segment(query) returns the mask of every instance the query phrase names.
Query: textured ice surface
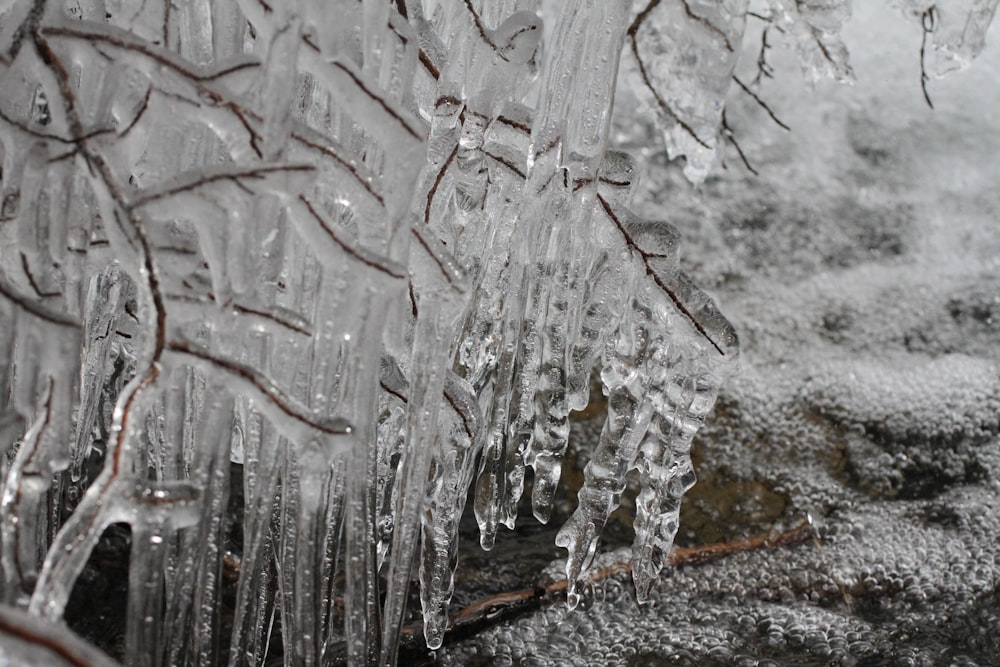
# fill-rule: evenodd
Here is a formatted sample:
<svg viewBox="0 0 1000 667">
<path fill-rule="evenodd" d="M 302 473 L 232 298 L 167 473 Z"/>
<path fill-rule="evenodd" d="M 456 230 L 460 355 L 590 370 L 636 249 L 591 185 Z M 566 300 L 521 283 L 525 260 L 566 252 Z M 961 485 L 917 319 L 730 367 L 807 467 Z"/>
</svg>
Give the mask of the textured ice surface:
<svg viewBox="0 0 1000 667">
<path fill-rule="evenodd" d="M 852 11 L 848 2 L 746 4 L 687 0 L 549 2 L 193 0 L 185 3 L 7 2 L 0 7 L 0 309 L 1 600 L 50 623 L 80 615 L 80 595 L 101 580 L 101 556 L 114 543 L 126 621 L 122 636 L 100 641 L 131 665 L 396 663 L 402 637 L 412 637 L 410 580 L 419 579 L 425 645 L 438 648 L 448 627 L 463 512 L 469 499 L 486 550 L 498 543 L 499 526 L 517 530 L 522 494 L 540 523 L 557 517 L 570 607 L 593 596 L 582 584 L 618 505 L 635 503 L 630 564 L 638 600 L 668 607 L 660 577 L 681 524 L 681 497 L 695 480 L 690 448 L 739 358 L 735 330 L 697 282 L 728 296 L 757 361 L 727 395 L 712 440 L 699 454 L 743 476 L 771 470 L 766 486 L 792 511 L 837 516 L 838 484 L 885 503 L 930 498 L 991 479 L 994 399 L 974 349 L 939 350 L 928 328 L 890 311 L 883 326 L 909 326 L 900 349 L 878 337 L 877 316 L 861 328 L 871 339 L 848 335 L 864 310 L 908 302 L 873 290 L 910 259 L 917 263 L 896 289 L 922 285 L 935 294 L 927 269 L 972 243 L 976 227 L 950 221 L 934 237 L 920 203 L 860 191 L 818 150 L 782 164 L 781 145 L 744 128 L 768 109 L 751 87 L 736 79 L 747 23 L 788 36 L 809 76 L 851 76 L 840 30 Z M 685 176 L 733 207 L 694 209 L 699 198 L 661 174 L 643 187 L 640 163 L 613 144 L 648 153 L 653 135 L 610 130 L 622 58 L 639 96 L 661 122 L 668 156 L 685 158 Z M 979 53 L 995 2 L 907 9 L 933 50 L 963 63 Z M 749 456 L 739 446 L 791 427 L 798 409 L 810 417 L 789 470 Z M 891 159 L 895 145 L 868 150 L 863 127 L 833 138 L 825 117 L 805 114 L 801 131 L 870 160 Z M 760 183 L 710 179 L 710 168 L 741 146 L 773 173 Z M 838 312 L 822 313 L 828 347 L 816 352 L 808 295 L 836 303 L 834 272 L 855 283 Z M 602 401 L 608 410 L 594 448 L 571 443 L 571 412 Z M 781 198 L 782 170 L 817 166 L 816 183 Z M 574 511 L 560 488 L 569 447 L 581 467 Z M 982 321 L 983 303 L 957 300 L 946 305 L 958 327 Z M 696 260 L 682 263 L 676 221 L 696 240 Z M 820 473 L 808 454 L 833 444 L 833 469 Z M 825 203 L 838 202 L 836 224 L 810 227 Z M 730 89 L 741 95 L 740 123 L 724 112 Z M 981 190 L 960 178 L 947 189 L 956 198 Z M 843 525 L 890 514 L 858 509 Z M 854 340 L 846 363 L 830 350 Z M 617 108 L 642 113 L 625 93 Z M 955 382 L 971 383 L 965 395 L 950 395 Z M 758 205 L 776 211 L 749 219 Z M 588 398 L 592 374 L 602 386 Z"/>
</svg>

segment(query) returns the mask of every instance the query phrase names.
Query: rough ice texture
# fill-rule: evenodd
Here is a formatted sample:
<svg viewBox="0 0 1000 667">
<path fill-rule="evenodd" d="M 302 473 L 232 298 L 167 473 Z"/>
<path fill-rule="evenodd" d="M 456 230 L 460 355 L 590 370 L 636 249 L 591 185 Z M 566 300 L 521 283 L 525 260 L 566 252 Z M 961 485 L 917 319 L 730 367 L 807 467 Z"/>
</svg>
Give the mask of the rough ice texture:
<svg viewBox="0 0 1000 667">
<path fill-rule="evenodd" d="M 609 147 L 609 128 L 622 53 L 663 122 L 670 156 L 687 156 L 689 178 L 704 179 L 729 128 L 723 110 L 747 20 L 747 3 L 589 1 L 569 3 L 439 1 L 265 2 L 254 1 L 11 3 L 0 6 L 0 295 L 0 430 L 2 602 L 32 613 L 40 628 L 60 620 L 103 535 L 131 528 L 123 661 L 149 665 L 261 665 L 278 654 L 290 665 L 395 663 L 413 575 L 418 572 L 427 646 L 440 647 L 447 626 L 461 515 L 471 495 L 484 548 L 493 546 L 499 525 L 514 527 L 526 481 L 532 481 L 532 513 L 543 522 L 551 517 L 570 431 L 569 413 L 586 405 L 591 371 L 598 370 L 610 410 L 573 514 L 559 532 L 571 604 L 633 469 L 639 481 L 632 560 L 638 599 L 649 600 L 678 528 L 680 497 L 694 481 L 689 449 L 739 356 L 734 329 L 680 268 L 677 232 L 657 214 L 644 218 L 630 209 L 638 185 L 636 162 Z M 844 78 L 849 71 L 837 32 L 849 14 L 848 3 L 796 3 L 759 16 L 802 40 L 807 69 Z M 940 16 L 940 49 L 965 60 L 977 54 L 996 3 L 974 3 L 956 37 L 962 10 Z M 232 616 L 220 614 L 223 598 L 234 601 Z"/>
</svg>

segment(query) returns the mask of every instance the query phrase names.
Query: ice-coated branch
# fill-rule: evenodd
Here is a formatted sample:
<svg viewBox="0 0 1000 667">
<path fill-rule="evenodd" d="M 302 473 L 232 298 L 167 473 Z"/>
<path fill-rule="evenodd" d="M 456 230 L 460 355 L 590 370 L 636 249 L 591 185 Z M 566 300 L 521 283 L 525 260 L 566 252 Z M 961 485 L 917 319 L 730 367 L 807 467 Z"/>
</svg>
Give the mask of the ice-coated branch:
<svg viewBox="0 0 1000 667">
<path fill-rule="evenodd" d="M 127 522 L 132 535 L 124 651 L 130 665 L 393 664 L 407 627 L 410 584 L 418 580 L 425 642 L 441 647 L 450 625 L 481 619 L 481 605 L 450 617 L 461 520 L 470 494 L 484 549 L 519 519 L 520 498 L 530 480 L 532 512 L 542 522 L 553 516 L 573 410 L 585 408 L 595 373 L 609 402 L 607 418 L 572 515 L 556 538 L 566 552 L 566 580 L 551 591 L 578 603 L 602 530 L 632 475 L 639 483 L 631 570 L 640 600 L 652 599 L 661 569 L 684 561 L 671 553 L 682 495 L 694 480 L 689 446 L 739 357 L 735 331 L 682 270 L 676 229 L 630 212 L 639 174 L 638 161 L 611 147 L 611 120 L 620 67 L 661 123 L 670 157 L 685 157 L 688 177 L 700 181 L 715 166 L 719 142 L 729 140 L 752 172 L 725 112 L 730 89 L 747 96 L 787 130 L 758 85 L 774 73 L 765 59 L 773 38 L 796 39 L 809 74 L 850 78 L 850 64 L 838 31 L 850 14 L 850 2 L 771 2 L 768 15 L 750 12 L 747 0 L 589 0 L 574 2 L 439 0 L 431 13 L 420 0 L 210 0 L 113 3 L 10 0 L 0 8 L 0 301 L 3 375 L 0 558 L 3 603 L 26 608 L 35 620 L 17 625 L 0 609 L 0 632 L 73 661 L 88 659 L 41 621 L 58 621 L 107 526 Z M 964 12 L 913 0 L 910 14 L 922 17 L 921 82 L 975 56 L 999 0 L 983 0 Z M 735 76 L 748 15 L 766 22 L 753 81 Z"/>
</svg>

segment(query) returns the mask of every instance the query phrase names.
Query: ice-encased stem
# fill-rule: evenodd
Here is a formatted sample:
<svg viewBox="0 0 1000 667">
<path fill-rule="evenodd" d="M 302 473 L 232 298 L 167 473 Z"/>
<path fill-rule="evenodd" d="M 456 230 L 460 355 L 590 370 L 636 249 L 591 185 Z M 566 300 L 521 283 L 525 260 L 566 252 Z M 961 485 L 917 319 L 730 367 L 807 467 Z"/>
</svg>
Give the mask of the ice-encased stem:
<svg viewBox="0 0 1000 667">
<path fill-rule="evenodd" d="M 435 452 L 450 357 L 450 338 L 465 307 L 467 293 L 464 276 L 448 255 L 446 248 L 421 229 L 414 228 L 415 239 L 410 250 L 420 256 L 411 260 L 414 285 L 423 296 L 418 303 L 409 383 L 407 435 L 399 468 L 399 483 L 395 514 L 396 520 L 387 578 L 386 600 L 384 606 L 383 640 L 380 664 L 388 667 L 395 664 L 413 561 L 421 522 L 420 515 L 425 502 L 427 484 Z"/>
<path fill-rule="evenodd" d="M 566 572 L 569 585 L 567 601 L 572 608 L 578 603 L 577 582 L 592 561 L 601 531 L 612 511 L 617 508 L 625 485 L 625 475 L 632 466 L 637 449 L 647 429 L 654 410 L 651 402 L 645 399 L 644 380 L 640 371 L 646 351 L 646 336 L 643 308 L 634 302 L 623 313 L 616 335 L 608 344 L 603 361 L 602 379 L 608 398 L 608 416 L 598 444 L 584 471 L 585 483 L 578 495 L 578 508 L 556 536 L 556 544 L 568 550 Z"/>
<path fill-rule="evenodd" d="M 553 50 L 546 64 L 544 93 L 532 130 L 528 178 L 528 190 L 538 189 L 538 203 L 529 205 L 523 217 L 534 222 L 537 258 L 528 260 L 532 288 L 527 291 L 518 375 L 515 387 L 519 400 L 511 435 L 513 439 L 508 466 L 508 525 L 512 525 L 523 482 L 523 465 L 532 465 L 535 473 L 532 502 L 535 517 L 547 522 L 568 436 L 567 369 L 571 332 L 582 308 L 583 290 L 573 288 L 587 267 L 581 264 L 592 228 L 592 199 L 606 146 L 613 95 L 630 2 L 587 2 L 564 10 L 555 28 Z"/>
<path fill-rule="evenodd" d="M 114 440 L 107 448 L 105 467 L 89 489 L 74 513 L 58 532 L 48 552 L 28 607 L 31 613 L 52 620 L 61 618 L 74 584 L 105 528 L 112 523 L 126 519 L 131 513 L 127 500 L 134 490 L 125 476 L 135 454 L 134 448 L 141 438 L 141 428 L 135 419 L 127 419 L 132 412 L 140 413 L 152 406 L 156 393 L 158 375 L 150 379 L 142 376 L 134 378 L 123 390 L 115 409 Z"/>
<path fill-rule="evenodd" d="M 436 449 L 424 510 L 421 514 L 422 532 L 420 559 L 421 606 L 424 618 L 424 637 L 429 648 L 437 650 L 442 644 L 448 621 L 448 607 L 454 587 L 454 576 L 458 561 L 459 524 L 468 496 L 467 492 L 475 470 L 475 459 L 479 452 L 482 419 L 479 406 L 471 386 L 458 376 L 450 375 L 445 390 L 445 397 L 448 407 L 443 410 L 443 423 L 437 436 Z"/>
</svg>

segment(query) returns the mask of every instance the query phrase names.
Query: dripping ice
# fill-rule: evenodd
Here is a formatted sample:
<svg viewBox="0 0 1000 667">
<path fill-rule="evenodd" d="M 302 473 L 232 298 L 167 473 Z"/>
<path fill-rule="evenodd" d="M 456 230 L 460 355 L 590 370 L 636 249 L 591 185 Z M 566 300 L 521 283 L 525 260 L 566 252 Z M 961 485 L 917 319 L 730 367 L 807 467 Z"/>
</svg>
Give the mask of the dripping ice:
<svg viewBox="0 0 1000 667">
<path fill-rule="evenodd" d="M 670 552 L 682 495 L 694 481 L 689 445 L 739 358 L 736 334 L 715 305 L 682 271 L 679 234 L 667 221 L 644 219 L 630 210 L 639 173 L 635 161 L 609 144 L 609 123 L 620 69 L 660 120 L 669 156 L 686 158 L 686 175 L 702 180 L 719 161 L 727 130 L 723 113 L 750 8 L 746 0 L 632 3 L 627 0 L 363 3 L 220 1 L 123 5 L 8 2 L 0 11 L 0 151 L 3 157 L 0 249 L 2 506 L 0 557 L 2 602 L 57 623 L 92 551 L 109 525 L 128 523 L 132 537 L 124 660 L 149 665 L 212 664 L 226 645 L 229 665 L 263 664 L 280 631 L 285 664 L 323 664 L 343 655 L 351 665 L 395 663 L 410 585 L 418 585 L 426 644 L 438 648 L 447 629 L 461 517 L 470 499 L 485 550 L 514 525 L 528 481 L 534 518 L 546 523 L 558 493 L 571 412 L 587 406 L 591 374 L 599 375 L 609 412 L 573 513 L 555 540 L 565 551 L 571 606 L 632 470 L 640 481 L 631 568 L 638 598 L 646 602 Z M 837 33 L 851 13 L 847 0 L 812 5 L 775 1 L 752 10 L 781 26 L 798 45 L 808 77 L 851 78 L 848 54 Z M 940 75 L 973 59 L 996 9 L 996 0 L 935 8 L 931 71 Z M 242 535 L 231 632 L 220 623 L 221 578 L 232 522 Z M 933 8 L 906 1 L 906 15 L 919 20 Z M 239 516 L 230 516 L 233 497 L 243 498 Z"/>
</svg>

